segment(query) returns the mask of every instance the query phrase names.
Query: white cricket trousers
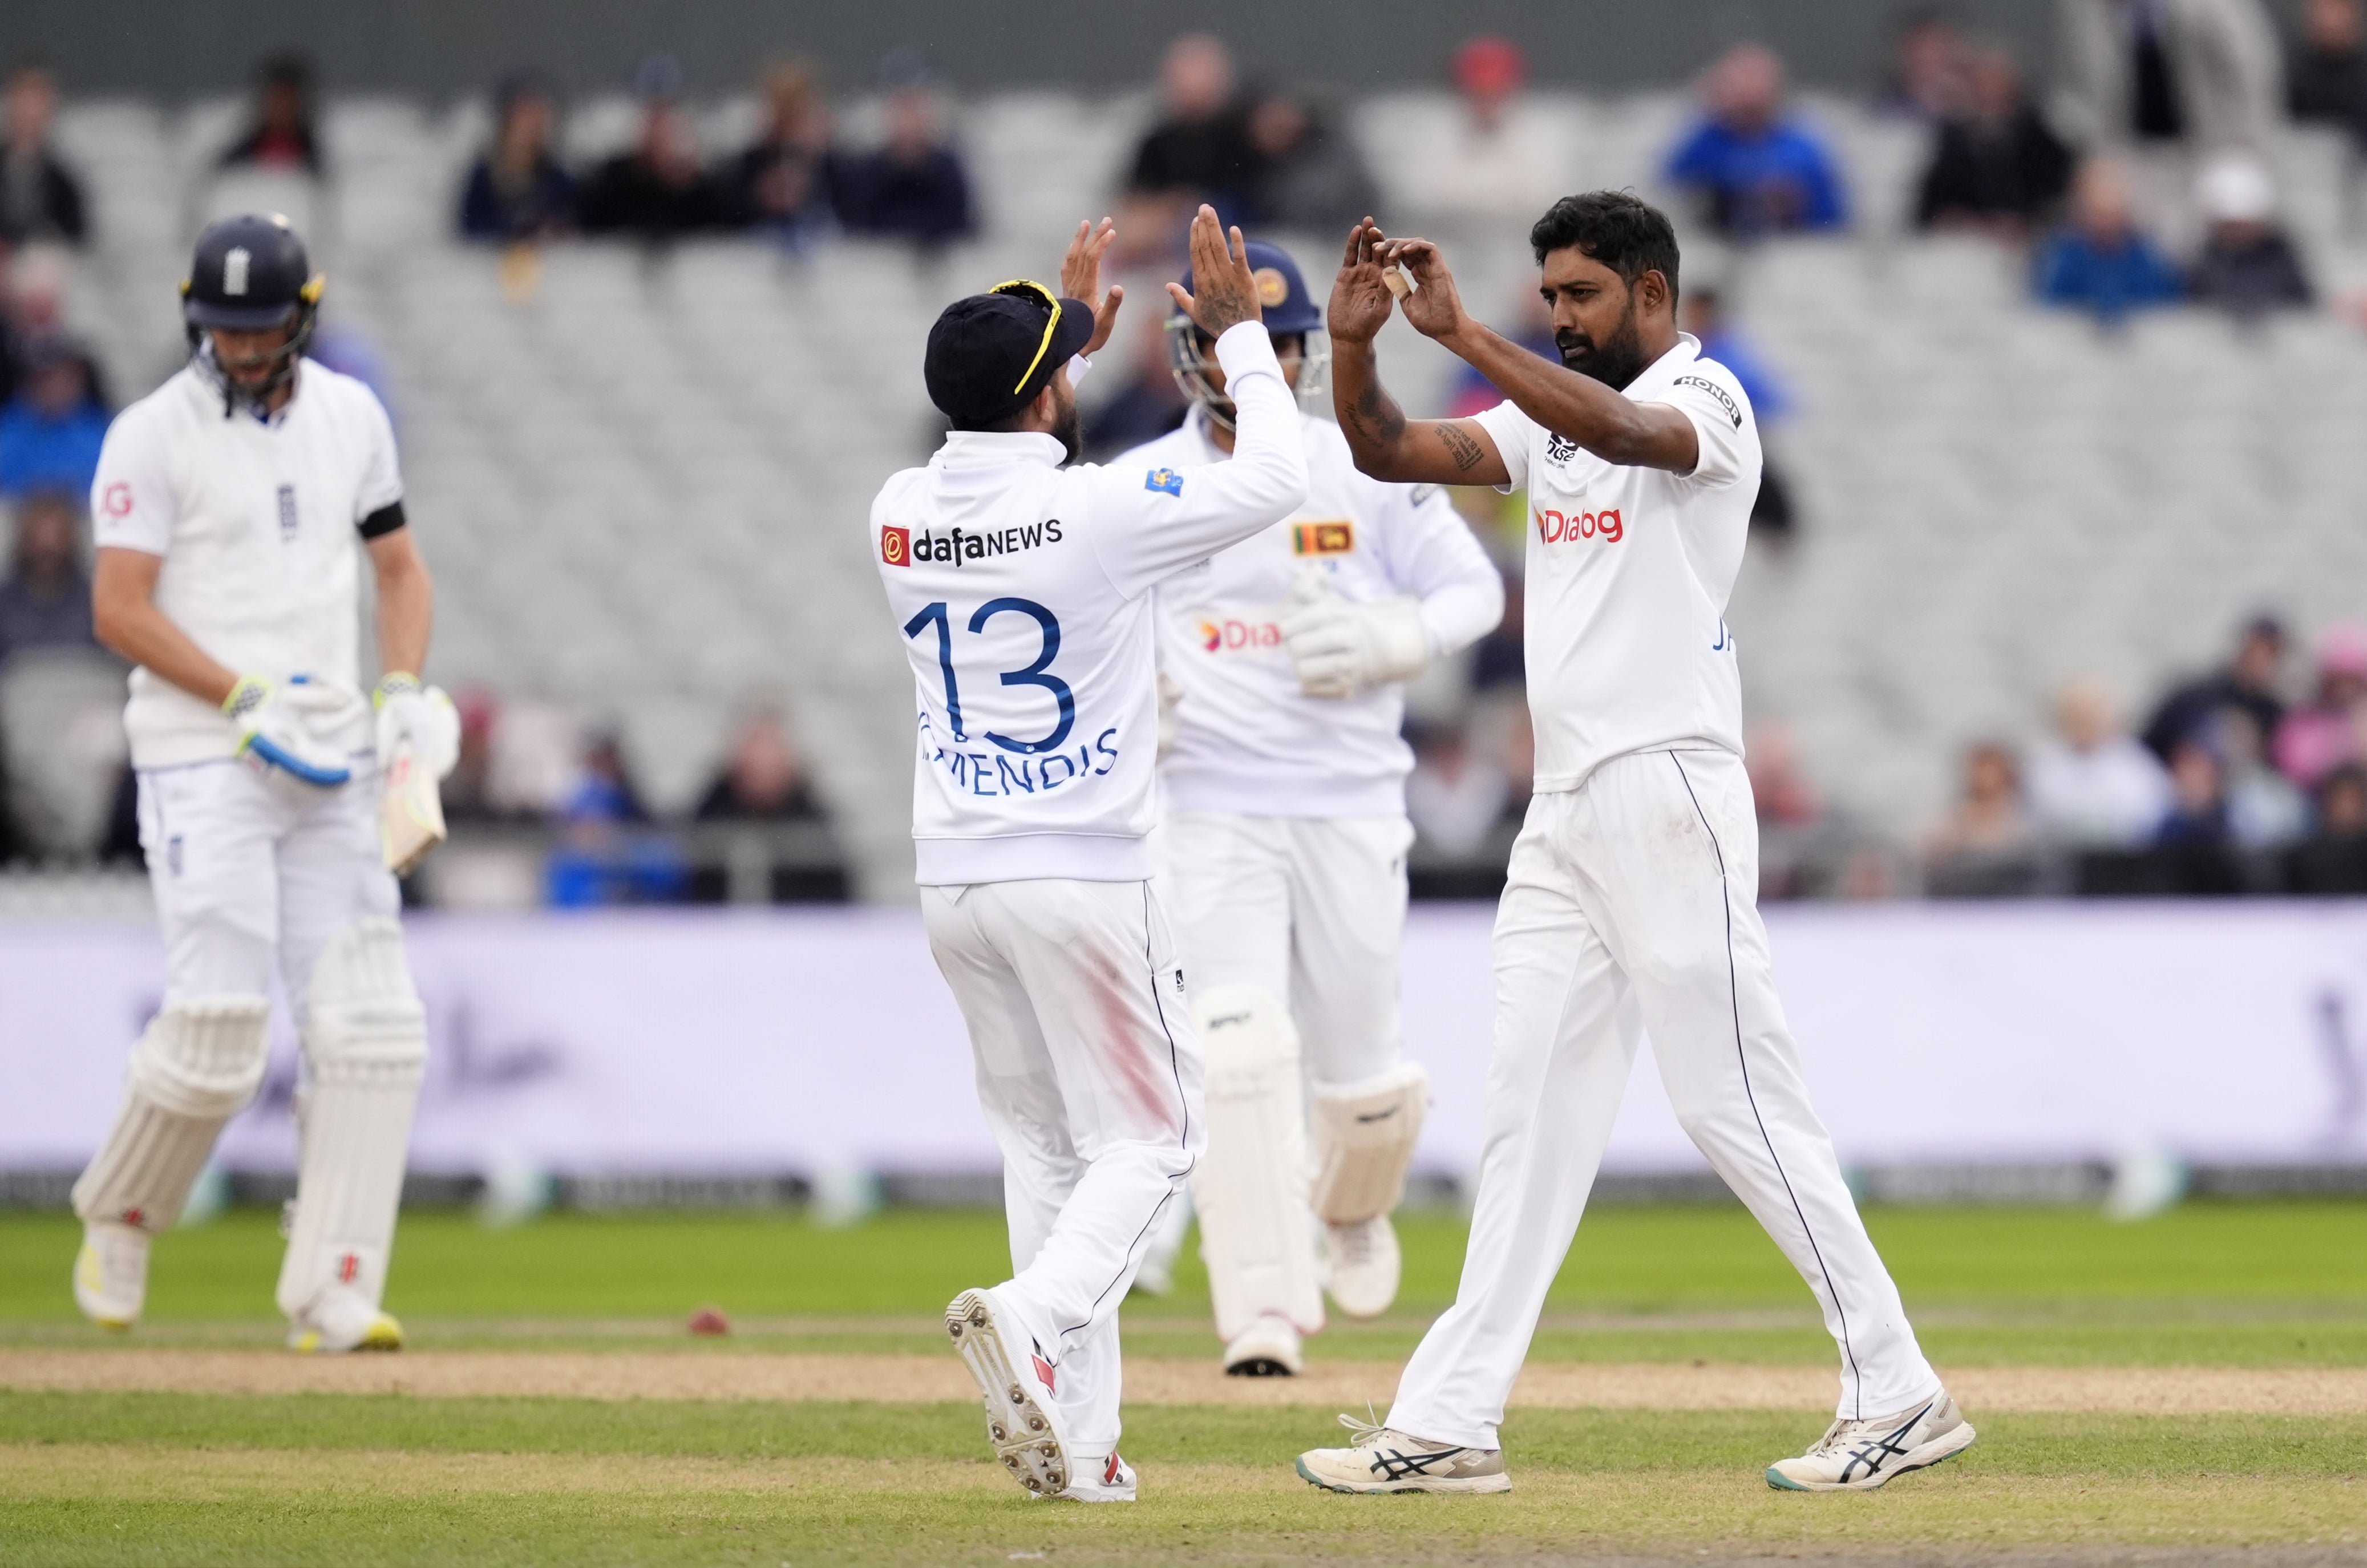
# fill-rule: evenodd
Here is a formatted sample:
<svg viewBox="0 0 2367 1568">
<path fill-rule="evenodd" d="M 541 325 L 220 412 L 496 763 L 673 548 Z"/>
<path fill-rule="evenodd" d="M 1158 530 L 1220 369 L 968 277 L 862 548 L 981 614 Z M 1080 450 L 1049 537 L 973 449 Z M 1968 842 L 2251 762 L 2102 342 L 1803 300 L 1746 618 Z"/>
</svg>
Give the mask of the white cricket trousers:
<svg viewBox="0 0 2367 1568">
<path fill-rule="evenodd" d="M 400 915 L 398 884 L 383 864 L 378 825 L 379 776 L 366 755 L 353 758 L 354 779 L 325 790 L 237 759 L 142 772 L 138 776 L 139 827 L 166 950 L 166 1002 L 226 994 L 264 995 L 276 961 L 300 1033 L 308 1021 L 310 978 L 315 963 L 333 934 L 359 918 Z"/>
<path fill-rule="evenodd" d="M 1373 1078 L 1396 1066 L 1400 1055 L 1398 972 L 1408 900 L 1406 862 L 1413 828 L 1403 817 L 1330 819 L 1175 812 L 1166 821 L 1165 854 L 1188 982 L 1195 990 L 1229 983 L 1257 987 L 1284 1003 L 1297 1030 L 1308 1076 L 1317 1086 L 1343 1087 Z"/>
<path fill-rule="evenodd" d="M 1201 1063 L 1170 925 L 1150 883 L 1043 879 L 920 889 L 931 948 L 962 1012 L 972 1042 L 980 1101 L 1001 1148 L 1014 1277 L 993 1292 L 1054 1371 L 1052 1393 L 1073 1453 L 1094 1457 L 1115 1452 L 1120 1431 L 1121 1371 L 1117 1314 L 1160 1218 L 1180 1197 L 1204 1141 Z"/>
<path fill-rule="evenodd" d="M 1774 986 L 1766 935 L 1756 908 L 1758 840 L 1752 796 L 1739 757 L 1708 750 L 1636 752 L 1604 763 L 1577 790 L 1535 796 L 1513 851 L 1494 935 L 1497 1010 L 1476 1210 L 1456 1303 L 1427 1333 L 1406 1369 L 1387 1425 L 1416 1437 L 1491 1450 L 1548 1289 L 1567 1256 L 1622 1099 L 1637 1041 L 1621 1021 L 1632 998 L 1680 1124 L 1808 1282 L 1841 1355 L 1840 1416 L 1867 1418 L 1906 1408 L 1940 1387 L 1910 1329 L 1897 1292 L 1863 1227 L 1827 1134 L 1812 1109 Z"/>
</svg>

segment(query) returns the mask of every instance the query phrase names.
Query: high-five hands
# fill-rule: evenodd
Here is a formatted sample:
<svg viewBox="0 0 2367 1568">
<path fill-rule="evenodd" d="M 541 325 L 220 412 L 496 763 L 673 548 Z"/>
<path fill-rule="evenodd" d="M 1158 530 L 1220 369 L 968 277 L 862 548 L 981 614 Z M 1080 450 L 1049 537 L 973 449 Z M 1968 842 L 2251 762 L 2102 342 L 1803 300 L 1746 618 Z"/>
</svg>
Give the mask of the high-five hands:
<svg viewBox="0 0 2367 1568">
<path fill-rule="evenodd" d="M 1060 292 L 1063 297 L 1082 300 L 1093 308 L 1095 325 L 1093 333 L 1081 353 L 1087 358 L 1103 347 L 1113 333 L 1124 295 L 1122 285 L 1113 285 L 1104 295 L 1100 292 L 1100 266 L 1104 255 L 1115 240 L 1114 221 L 1105 216 L 1097 226 L 1089 220 L 1082 220 L 1063 259 L 1060 273 Z"/>
<path fill-rule="evenodd" d="M 1166 285 L 1171 296 L 1201 330 L 1217 338 L 1236 324 L 1262 320 L 1256 284 L 1248 262 L 1245 242 L 1238 226 L 1227 232 L 1212 207 L 1203 203 L 1191 224 L 1189 248 L 1197 296 L 1175 282 Z"/>
<path fill-rule="evenodd" d="M 1393 291 L 1387 287 L 1380 253 L 1387 241 L 1369 216 L 1352 228 L 1325 317 L 1326 328 L 1334 343 L 1370 343 L 1387 321 L 1393 305 Z"/>
<path fill-rule="evenodd" d="M 1402 265 L 1411 275 L 1417 288 L 1399 302 L 1409 322 L 1426 336 L 1441 340 L 1452 338 L 1467 321 L 1454 279 L 1436 244 L 1422 239 L 1381 240 L 1377 229 L 1373 230 L 1378 266 L 1384 269 Z"/>
</svg>

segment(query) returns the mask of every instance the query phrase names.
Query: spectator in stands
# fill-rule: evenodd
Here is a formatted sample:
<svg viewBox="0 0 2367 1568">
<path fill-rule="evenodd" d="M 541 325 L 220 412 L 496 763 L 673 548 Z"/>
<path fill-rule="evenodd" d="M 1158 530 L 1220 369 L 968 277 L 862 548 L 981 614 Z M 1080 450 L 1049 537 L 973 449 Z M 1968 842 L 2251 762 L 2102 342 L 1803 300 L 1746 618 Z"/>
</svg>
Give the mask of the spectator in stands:
<svg viewBox="0 0 2367 1568">
<path fill-rule="evenodd" d="M 1421 218 L 1476 227 L 1524 226 L 1569 186 L 1569 159 L 1560 139 L 1535 111 L 1525 96 L 1530 69 L 1519 47 L 1501 36 L 1479 36 L 1464 41 L 1451 59 L 1451 76 L 1459 104 L 1447 133 L 1394 146 L 1386 176 L 1392 189 Z"/>
<path fill-rule="evenodd" d="M 2033 826 L 2024 806 L 2018 761 L 2010 748 L 1995 741 L 1981 741 L 1969 748 L 1965 756 L 1961 799 L 1927 843 L 1927 882 L 1931 893 L 1945 897 L 2021 896 L 2039 890 L 2043 873 Z"/>
<path fill-rule="evenodd" d="M 2090 158 L 2080 166 L 2073 186 L 2070 220 L 2044 242 L 2034 257 L 2034 290 L 2042 303 L 2086 311 L 2106 324 L 2118 324 L 2135 310 L 2171 303 L 2180 298 L 2183 285 L 2170 262 L 2136 227 L 2126 179 L 2118 166 L 2107 159 Z"/>
<path fill-rule="evenodd" d="M 2318 646 L 2318 682 L 2314 701 L 2288 714 L 2274 733 L 2273 754 L 2278 770 L 2303 789 L 2315 791 L 2338 765 L 2365 761 L 2361 738 L 2367 727 L 2367 629 L 2356 625 L 2339 625 L 2325 633 Z"/>
<path fill-rule="evenodd" d="M 2079 679 L 2067 683 L 2056 701 L 2056 735 L 2033 748 L 2029 772 L 2030 807 L 2035 828 L 2049 841 L 2076 849 L 2127 850 L 2150 842 L 2172 805 L 2169 780 L 2162 762 L 2120 726 L 2110 694 L 2094 680 Z"/>
<path fill-rule="evenodd" d="M 2245 710 L 2232 706 L 2222 709 L 2209 732 L 2214 754 L 2220 759 L 2227 800 L 2230 833 L 2236 842 L 2247 850 L 2278 850 L 2299 840 L 2309 826 L 2309 804 L 2304 794 L 2271 765 L 2267 755 L 2268 740 Z"/>
<path fill-rule="evenodd" d="M 2286 886 L 2290 892 L 2306 896 L 2367 896 L 2367 769 L 2347 763 L 2327 773 L 2317 793 L 2316 832 L 2285 856 Z"/>
<path fill-rule="evenodd" d="M 469 239 L 509 244 L 537 243 L 559 237 L 573 229 L 578 192 L 575 181 L 552 151 L 557 112 L 550 92 L 538 78 L 521 74 L 505 79 L 496 93 L 496 132 L 493 145 L 474 162 L 465 185 L 459 220 L 460 231 Z"/>
<path fill-rule="evenodd" d="M 71 494 L 87 494 L 110 416 L 94 394 L 83 353 L 62 337 L 44 336 L 29 344 L 23 357 L 24 372 L 18 392 L 0 412 L 0 495 L 21 495 L 35 490 L 60 490 Z"/>
<path fill-rule="evenodd" d="M 728 175 L 735 221 L 766 233 L 791 251 L 803 253 L 833 224 L 832 128 L 828 104 L 812 68 L 799 60 L 773 64 L 763 82 L 766 118 L 754 141 L 734 160 Z"/>
<path fill-rule="evenodd" d="M 677 101 L 681 72 L 671 57 L 659 56 L 644 62 L 635 74 L 635 86 L 641 102 L 641 118 L 634 147 L 602 163 L 580 192 L 577 220 L 586 234 L 627 234 L 654 243 L 719 227 L 726 216 L 726 205 L 718 183 L 705 171 L 694 130 Z"/>
<path fill-rule="evenodd" d="M 2260 735 L 2277 737 L 2286 710 L 2280 693 L 2288 637 L 2282 621 L 2270 614 L 2253 616 L 2241 627 L 2236 651 L 2224 668 L 2175 687 L 2157 706 L 2143 730 L 2144 744 L 2166 764 L 2177 743 L 2214 721 L 2220 709 L 2233 705 L 2247 712 Z"/>
<path fill-rule="evenodd" d="M 1416 758 L 1406 785 L 1407 812 L 1423 843 L 1439 856 L 1451 861 L 1467 860 L 1480 851 L 1513 800 L 1513 789 L 1501 761 L 1482 754 L 1475 745 L 1470 724 L 1459 716 L 1438 723 L 1409 723 L 1408 736 Z"/>
<path fill-rule="evenodd" d="M 1971 52 L 1961 105 L 1942 118 L 1932 160 L 1922 176 L 1917 198 L 1916 222 L 1925 229 L 1981 231 L 2006 241 L 2021 241 L 2053 215 L 2070 182 L 2073 160 L 2069 150 L 2026 99 L 2020 68 L 2010 52 L 1985 48 Z"/>
<path fill-rule="evenodd" d="M 252 119 L 246 130 L 219 157 L 222 168 L 249 167 L 320 176 L 326 171 L 316 129 L 312 98 L 312 72 L 310 61 L 299 53 L 288 52 L 266 57 L 260 67 Z"/>
<path fill-rule="evenodd" d="M 1963 96 L 1970 51 L 1957 27 L 1942 13 L 1930 8 L 1907 12 L 1894 39 L 1892 69 L 1873 104 L 1876 112 L 1937 126 L 1954 114 Z"/>
<path fill-rule="evenodd" d="M 1746 772 L 1750 781 L 1757 818 L 1763 827 L 1795 829 L 1813 827 L 1824 818 L 1824 806 L 1802 764 L 1797 742 L 1788 725 L 1770 719 L 1753 726 L 1745 750 Z"/>
<path fill-rule="evenodd" d="M 1709 223 L 1731 238 L 1750 239 L 1777 232 L 1839 229 L 1849 220 L 1842 182 L 1829 152 L 1815 133 L 1785 112 L 1785 78 L 1783 62 L 1765 47 L 1748 43 L 1727 51 L 1704 73 L 1699 85 L 1704 117 L 1680 142 L 1668 162 L 1667 177 L 1696 197 Z"/>
<path fill-rule="evenodd" d="M 696 818 L 702 821 L 807 821 L 825 819 L 826 814 L 812 791 L 803 763 L 778 713 L 767 708 L 745 715 L 735 731 L 724 764 L 697 806 Z"/>
<path fill-rule="evenodd" d="M 2156 830 L 2154 842 L 2163 846 L 2224 844 L 2232 841 L 2223 764 L 2210 742 L 2199 735 L 2181 741 L 2173 750 L 2169 769 L 2171 790 L 2170 805 Z"/>
<path fill-rule="evenodd" d="M 2277 39 L 2259 0 L 2059 0 L 2063 36 L 2057 60 L 2061 120 L 2086 152 L 2169 148 L 2203 156 L 2235 151 L 2268 157 L 2282 106 Z"/>
<path fill-rule="evenodd" d="M 57 89 L 48 71 L 28 63 L 10 73 L 0 112 L 0 241 L 13 245 L 35 239 L 80 244 L 86 236 L 85 207 L 80 182 L 56 157 L 50 141 L 57 103 Z"/>
<path fill-rule="evenodd" d="M 1194 34 L 1179 37 L 1168 46 L 1160 66 L 1160 118 L 1138 145 L 1127 180 L 1127 195 L 1138 207 L 1137 226 L 1156 231 L 1158 246 L 1171 245 L 1182 228 L 1184 216 L 1199 201 L 1212 202 L 1230 222 L 1243 212 L 1255 186 L 1257 156 L 1250 140 L 1245 107 L 1237 98 L 1233 61 L 1225 45 L 1212 35 Z"/>
<path fill-rule="evenodd" d="M 561 805 L 561 816 L 569 822 L 595 821 L 623 825 L 645 825 L 652 819 L 631 777 L 619 738 L 613 730 L 597 730 L 587 738 L 576 778 Z"/>
<path fill-rule="evenodd" d="M 98 649 L 94 632 L 90 580 L 83 561 L 80 505 L 74 493 L 44 490 L 28 495 L 17 505 L 9 573 L 0 583 L 0 667 L 17 652 L 34 648 Z"/>
<path fill-rule="evenodd" d="M 1695 285 L 1681 296 L 1680 315 L 1685 329 L 1700 343 L 1702 355 L 1726 366 L 1741 384 L 1763 439 L 1785 420 L 1791 403 L 1785 389 L 1725 310 L 1723 294 L 1715 286 Z M 1752 536 L 1780 545 L 1793 539 L 1796 520 L 1790 490 L 1779 463 L 1771 456 L 1762 452 L 1761 486 L 1753 502 L 1750 522 Z"/>
<path fill-rule="evenodd" d="M 2189 274 L 2189 294 L 2197 302 L 2217 306 L 2239 319 L 2255 320 L 2273 310 L 2309 307 L 2314 295 L 2294 246 L 2275 220 L 2275 192 L 2268 170 L 2249 156 L 2230 154 L 2214 159 L 2203 170 L 2197 183 L 2197 202 L 2207 222 L 2206 240 Z"/>
<path fill-rule="evenodd" d="M 2286 57 L 2287 107 L 2295 121 L 2332 125 L 2348 131 L 2360 150 L 2367 152 L 2367 10 L 2359 0 L 2306 0 L 2302 9 L 2300 32 L 2289 47 Z"/>
<path fill-rule="evenodd" d="M 945 108 L 930 70 L 915 51 L 900 50 L 889 56 L 881 73 L 888 86 L 888 140 L 879 149 L 844 158 L 835 177 L 839 218 L 850 232 L 901 239 L 925 248 L 938 247 L 976 231 L 977 223 L 968 173 L 948 138 Z"/>
<path fill-rule="evenodd" d="M 687 884 L 687 867 L 679 846 L 656 836 L 627 833 L 626 829 L 647 825 L 651 818 L 632 783 L 618 739 L 609 731 L 593 735 L 581 760 L 579 775 L 561 808 L 561 840 L 545 867 L 547 901 L 560 908 L 675 901 L 681 897 Z"/>
<path fill-rule="evenodd" d="M 1253 221 L 1332 233 L 1342 231 L 1380 207 L 1374 183 L 1353 142 L 1339 130 L 1329 115 L 1322 114 L 1296 94 L 1274 89 L 1256 97 L 1246 117 L 1246 133 L 1255 162 L 1247 209 Z"/>
</svg>

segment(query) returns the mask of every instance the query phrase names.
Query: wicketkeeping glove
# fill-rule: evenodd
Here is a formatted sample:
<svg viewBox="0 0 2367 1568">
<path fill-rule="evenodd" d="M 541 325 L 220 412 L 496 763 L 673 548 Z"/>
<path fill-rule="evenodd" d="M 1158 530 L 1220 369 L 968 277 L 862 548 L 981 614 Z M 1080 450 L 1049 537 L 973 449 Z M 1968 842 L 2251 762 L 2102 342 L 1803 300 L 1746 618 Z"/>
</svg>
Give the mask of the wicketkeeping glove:
<svg viewBox="0 0 2367 1568">
<path fill-rule="evenodd" d="M 317 739 L 318 731 L 334 730 L 340 712 L 356 706 L 359 696 L 348 688 L 297 675 L 281 683 L 260 675 L 242 675 L 221 707 L 238 727 L 241 738 L 238 752 L 286 772 L 307 784 L 325 788 L 342 785 L 351 778 L 350 768 L 338 748 Z"/>
<path fill-rule="evenodd" d="M 1408 597 L 1353 604 L 1326 588 L 1314 592 L 1303 588 L 1278 624 L 1304 693 L 1315 698 L 1345 699 L 1379 685 L 1408 680 L 1424 669 L 1430 654 L 1418 599 Z"/>
<path fill-rule="evenodd" d="M 423 685 L 417 676 L 402 671 L 386 673 L 372 694 L 377 715 L 376 749 L 381 769 L 390 762 L 399 743 L 408 739 L 418 764 L 438 781 L 449 774 L 458 761 L 461 728 L 454 703 L 441 688 Z"/>
</svg>

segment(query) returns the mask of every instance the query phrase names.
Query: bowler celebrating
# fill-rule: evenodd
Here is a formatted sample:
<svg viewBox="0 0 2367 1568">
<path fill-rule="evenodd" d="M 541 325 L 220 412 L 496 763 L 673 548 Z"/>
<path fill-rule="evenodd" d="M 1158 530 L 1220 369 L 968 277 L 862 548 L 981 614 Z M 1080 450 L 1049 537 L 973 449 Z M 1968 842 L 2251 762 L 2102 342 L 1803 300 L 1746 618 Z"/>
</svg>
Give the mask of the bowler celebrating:
<svg viewBox="0 0 2367 1568">
<path fill-rule="evenodd" d="M 380 858 L 380 770 L 405 743 L 439 777 L 457 759 L 459 727 L 449 701 L 417 679 L 429 639 L 433 588 L 407 528 L 392 433 L 385 412 L 367 387 L 303 356 L 323 287 L 284 219 L 241 216 L 214 224 L 199 238 L 183 295 L 191 363 L 119 417 L 107 434 L 94 486 L 96 626 L 100 637 L 135 664 L 126 714 L 144 851 L 167 953 L 164 1001 L 132 1053 L 119 1118 L 73 1192 L 85 1233 L 74 1280 L 80 1309 L 101 1325 L 128 1330 L 142 1312 L 151 1236 L 172 1225 L 225 1122 L 253 1098 L 266 1069 L 266 989 L 275 964 L 295 1013 L 307 1078 L 299 1095 L 300 1172 L 277 1299 L 298 1349 L 397 1348 L 402 1330 L 380 1308 L 425 1043 L 423 1015 L 404 958 L 396 883 Z M 358 560 L 366 553 L 375 576 L 381 676 L 371 705 L 357 691 Z"/>
<path fill-rule="evenodd" d="M 1838 1418 L 1821 1440 L 1766 1472 L 1779 1489 L 1865 1489 L 1962 1451 L 1975 1436 L 1922 1354 L 1806 1095 L 1757 909 L 1756 812 L 1743 766 L 1737 647 L 1721 617 L 1741 558 L 1761 462 L 1755 421 L 1737 379 L 1675 328 L 1679 250 L 1667 218 L 1631 195 L 1599 191 L 1557 201 L 1530 234 L 1563 363 L 1549 365 L 1471 320 L 1435 245 L 1387 239 L 1369 220 L 1352 231 L 1330 307 L 1338 417 L 1360 468 L 1377 479 L 1527 488 L 1526 661 L 1537 748 L 1535 794 L 1514 849 L 1494 936 L 1497 1010 L 1476 1212 L 1457 1299 L 1412 1355 L 1384 1427 L 1357 1427 L 1353 1446 L 1303 1454 L 1301 1476 L 1340 1492 L 1502 1491 L 1511 1486 L 1497 1433 L 1548 1287 L 1566 1256 L 1621 1100 L 1638 1038 L 1622 1020 L 1639 1014 L 1680 1123 L 1799 1270 L 1820 1305 L 1842 1359 Z M 1388 276 L 1402 262 L 1413 274 L 1407 318 L 1507 391 L 1507 401 L 1470 420 L 1410 423 L 1377 382 L 1372 340 L 1393 307 Z"/>
<path fill-rule="evenodd" d="M 1310 476 L 1308 500 L 1288 517 L 1164 582 L 1158 591 L 1161 674 L 1174 694 L 1172 744 L 1162 761 L 1167 868 L 1206 1068 L 1208 1150 L 1192 1179 L 1226 1370 L 1241 1374 L 1297 1373 L 1303 1336 L 1324 1325 L 1321 1288 L 1352 1317 L 1381 1314 L 1397 1295 L 1400 1260 L 1391 1222 L 1421 1127 L 1429 1086 L 1421 1066 L 1401 1057 L 1396 968 L 1407 906 L 1405 783 L 1412 757 L 1402 737 L 1402 682 L 1493 628 L 1502 615 L 1502 580 L 1439 487 L 1383 484 L 1360 474 L 1332 423 L 1302 413 L 1296 423 Z M 1221 464 L 1235 450 L 1237 412 L 1206 333 L 1180 310 L 1166 323 L 1175 379 L 1193 402 L 1184 426 L 1121 457 L 1118 468 Z M 1319 311 L 1294 261 L 1277 247 L 1249 245 L 1266 328 L 1286 378 L 1302 397 L 1319 385 Z"/>
<path fill-rule="evenodd" d="M 1191 230 L 1197 294 L 1172 292 L 1212 338 L 1242 412 L 1234 459 L 1204 467 L 1068 467 L 1079 446 L 1072 366 L 1109 338 L 1120 293 L 1091 304 L 1111 229 L 1081 227 L 1063 268 L 1064 296 L 1022 280 L 949 305 L 930 332 L 924 372 L 931 398 L 955 426 L 928 466 L 893 475 L 873 504 L 869 540 L 916 682 L 914 832 L 925 930 L 969 1032 L 981 1104 L 1003 1155 L 1014 1279 L 954 1299 L 947 1329 L 980 1388 L 994 1451 L 1032 1495 L 1129 1502 L 1137 1479 L 1120 1458 L 1118 1310 L 1161 1213 L 1176 1201 L 1206 1138 L 1199 1056 L 1170 926 L 1150 882 L 1158 712 L 1152 590 L 1161 580 L 1264 529 L 1303 502 L 1308 479 L 1290 395 L 1267 338 L 1241 241 L 1203 206 Z"/>
</svg>

